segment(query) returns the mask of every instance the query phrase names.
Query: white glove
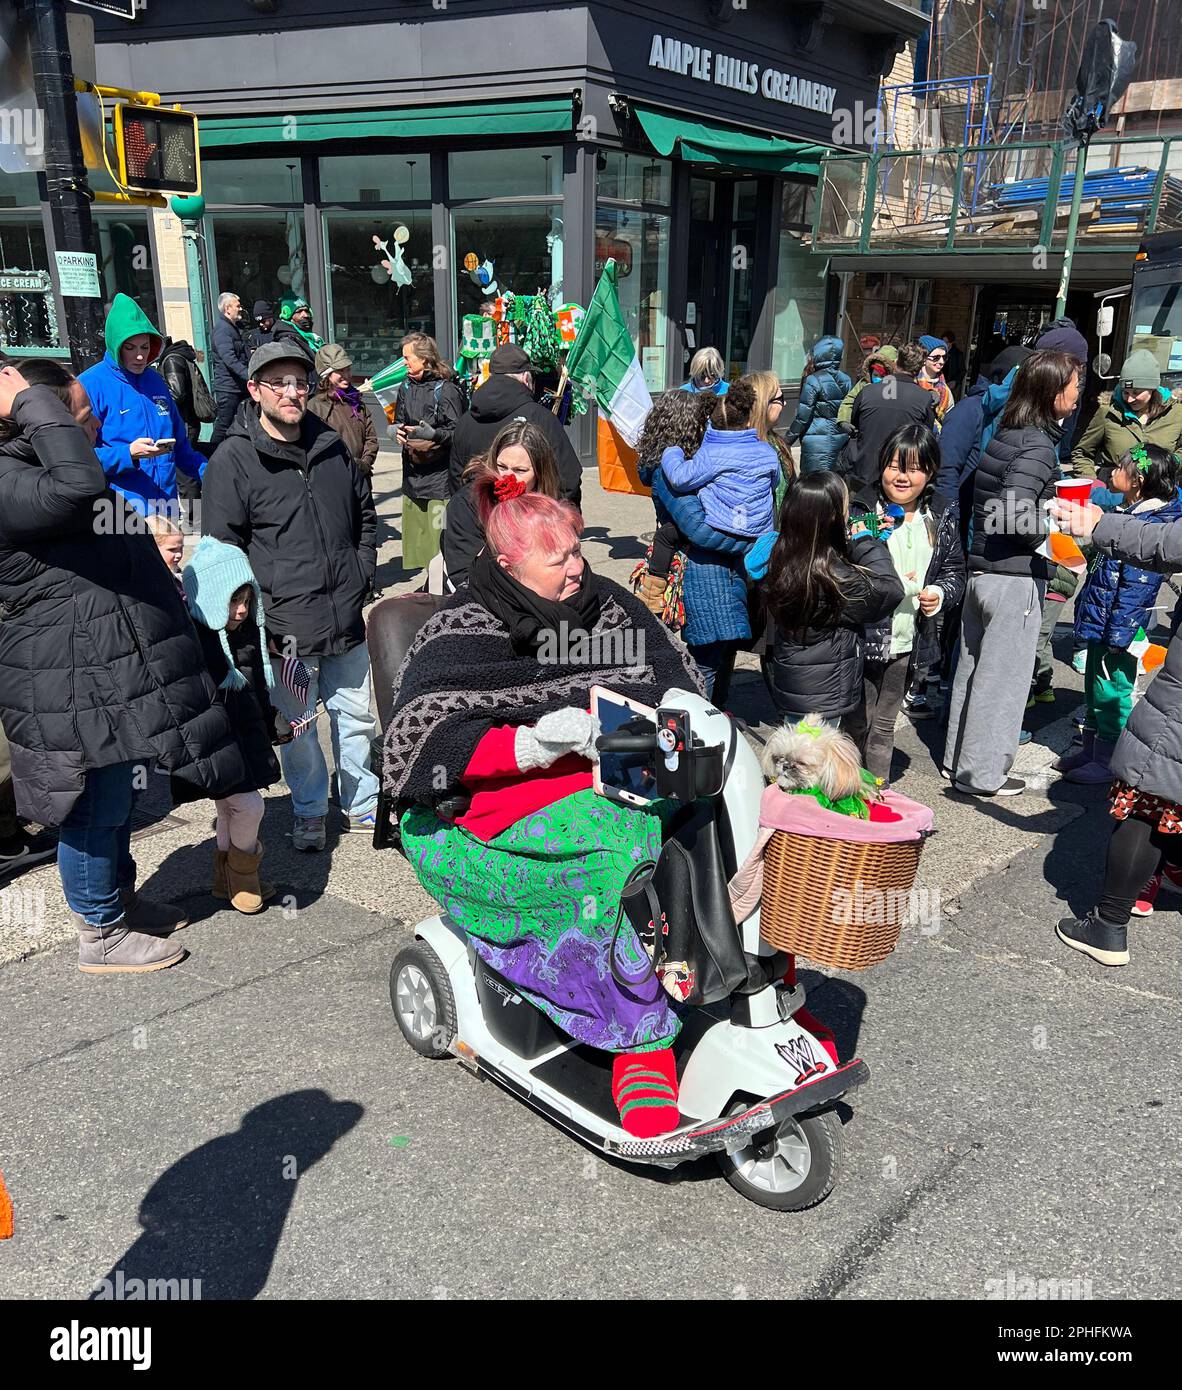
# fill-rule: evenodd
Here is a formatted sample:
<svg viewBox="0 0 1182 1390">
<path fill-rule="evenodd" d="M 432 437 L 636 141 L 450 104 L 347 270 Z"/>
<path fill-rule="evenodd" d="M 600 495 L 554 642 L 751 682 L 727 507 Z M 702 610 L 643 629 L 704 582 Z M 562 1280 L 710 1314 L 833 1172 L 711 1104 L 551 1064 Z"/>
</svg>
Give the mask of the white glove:
<svg viewBox="0 0 1182 1390">
<path fill-rule="evenodd" d="M 526 771 L 549 767 L 566 754 L 575 753 L 593 762 L 599 762 L 599 755 L 595 743 L 601 732 L 599 721 L 587 711 L 568 707 L 544 715 L 533 727 L 522 726 L 517 729 L 514 742 L 514 753 L 519 770 Z"/>
</svg>

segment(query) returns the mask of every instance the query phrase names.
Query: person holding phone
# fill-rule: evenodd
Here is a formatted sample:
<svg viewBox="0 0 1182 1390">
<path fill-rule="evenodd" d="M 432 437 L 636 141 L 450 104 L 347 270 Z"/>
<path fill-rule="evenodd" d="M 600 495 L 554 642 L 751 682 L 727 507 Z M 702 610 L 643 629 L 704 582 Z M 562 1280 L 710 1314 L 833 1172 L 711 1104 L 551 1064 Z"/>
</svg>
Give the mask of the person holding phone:
<svg viewBox="0 0 1182 1390">
<path fill-rule="evenodd" d="M 660 808 L 619 804 L 592 790 L 598 723 L 589 711 L 593 686 L 653 709 L 673 687 L 702 691 L 700 673 L 655 617 L 627 590 L 592 573 L 581 554 L 582 518 L 571 504 L 530 491 L 500 499 L 493 491 L 481 493 L 481 521 L 488 543 L 471 565 L 468 581 L 421 629 L 396 684 L 384 744 L 384 787 L 399 810 L 403 848 L 421 883 L 467 932 L 477 953 L 570 1037 L 614 1055 L 613 1076 L 622 1126 L 638 1138 L 664 1132 L 678 1124 L 676 1077 L 670 1044 L 680 1025 L 669 998 L 655 977 L 626 990 L 613 979 L 610 957 L 622 890 L 635 868 L 656 858 L 663 838 Z M 645 956 L 634 935 L 618 945 L 638 970 Z"/>
<path fill-rule="evenodd" d="M 164 378 L 150 366 L 160 357 L 165 340 L 137 303 L 124 293 L 116 295 L 104 326 L 107 352 L 103 359 L 78 377 L 90 399 L 100 430 L 96 453 L 113 488 L 124 496 L 138 512 L 179 514 L 177 470 L 201 480 L 206 460 L 190 444 L 185 426 Z"/>
</svg>

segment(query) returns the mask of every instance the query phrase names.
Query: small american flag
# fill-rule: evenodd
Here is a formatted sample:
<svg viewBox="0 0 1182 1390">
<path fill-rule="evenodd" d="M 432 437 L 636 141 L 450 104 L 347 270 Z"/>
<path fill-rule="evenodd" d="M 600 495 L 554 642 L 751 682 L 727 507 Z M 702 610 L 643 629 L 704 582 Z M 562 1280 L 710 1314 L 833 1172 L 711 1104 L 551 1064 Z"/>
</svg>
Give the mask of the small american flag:
<svg viewBox="0 0 1182 1390">
<path fill-rule="evenodd" d="M 280 683 L 300 701 L 302 705 L 307 705 L 311 677 L 308 668 L 298 657 L 288 657 L 283 659 L 280 671 Z M 304 733 L 317 717 L 315 711 L 306 709 L 304 715 L 299 719 L 288 719 L 294 736 L 297 737 Z"/>
</svg>

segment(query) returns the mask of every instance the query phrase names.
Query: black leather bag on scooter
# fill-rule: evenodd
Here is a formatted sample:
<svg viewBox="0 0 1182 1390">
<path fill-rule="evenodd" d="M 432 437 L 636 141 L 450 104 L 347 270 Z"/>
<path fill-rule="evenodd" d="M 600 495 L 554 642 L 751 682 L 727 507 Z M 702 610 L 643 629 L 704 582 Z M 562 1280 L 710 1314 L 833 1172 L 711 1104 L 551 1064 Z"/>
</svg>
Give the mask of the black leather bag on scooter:
<svg viewBox="0 0 1182 1390">
<path fill-rule="evenodd" d="M 710 806 L 700 801 L 690 808 L 651 869 L 637 873 L 624 887 L 611 953 L 612 976 L 626 988 L 642 984 L 656 974 L 673 1000 L 696 1006 L 722 1001 L 748 982 L 748 969 L 730 902 L 716 822 Z M 619 940 L 626 923 L 631 925 L 650 959 L 638 974 L 632 974 L 619 956 Z"/>
</svg>

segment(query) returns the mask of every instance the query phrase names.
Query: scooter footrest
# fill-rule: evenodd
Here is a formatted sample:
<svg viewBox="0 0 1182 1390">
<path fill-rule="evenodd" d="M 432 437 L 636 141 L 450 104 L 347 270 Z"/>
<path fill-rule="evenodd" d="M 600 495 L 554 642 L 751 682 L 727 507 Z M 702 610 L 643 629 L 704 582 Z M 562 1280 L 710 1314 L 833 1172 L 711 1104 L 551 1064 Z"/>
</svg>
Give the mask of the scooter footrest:
<svg viewBox="0 0 1182 1390">
<path fill-rule="evenodd" d="M 855 1060 L 834 1071 L 796 1088 L 762 1100 L 748 1110 L 733 1116 L 680 1130 L 648 1140 L 620 1141 L 609 1139 L 604 1144 L 605 1151 L 623 1158 L 659 1160 L 663 1157 L 701 1155 L 742 1146 L 747 1138 L 773 1127 L 791 1116 L 811 1110 L 837 1099 L 847 1091 L 864 1083 L 869 1077 L 869 1069 L 863 1061 Z"/>
</svg>

